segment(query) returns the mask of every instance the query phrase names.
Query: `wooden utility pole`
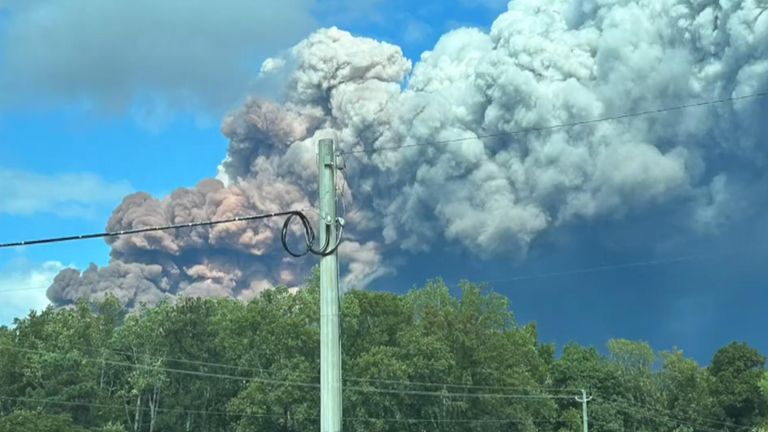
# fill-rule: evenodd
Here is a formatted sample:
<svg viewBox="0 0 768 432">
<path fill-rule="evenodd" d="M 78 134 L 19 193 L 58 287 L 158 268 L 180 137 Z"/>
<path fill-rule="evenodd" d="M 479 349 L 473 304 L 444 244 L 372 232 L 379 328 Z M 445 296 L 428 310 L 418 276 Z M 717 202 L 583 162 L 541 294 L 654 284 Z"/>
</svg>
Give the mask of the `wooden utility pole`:
<svg viewBox="0 0 768 432">
<path fill-rule="evenodd" d="M 320 409 L 321 413 L 320 432 L 341 432 L 342 406 L 341 359 L 339 307 L 338 262 L 337 251 L 331 254 L 322 256 L 320 263 L 320 324 L 321 330 L 320 341 L 321 345 L 320 354 Z M 336 161 L 335 146 L 333 139 L 321 139 L 318 143 L 318 154 L 320 225 L 320 244 L 332 249 L 337 239 L 336 191 L 335 182 Z"/>
<path fill-rule="evenodd" d="M 587 396 L 586 390 L 582 389 L 582 398 L 576 397 L 577 401 L 582 403 L 582 424 L 583 422 L 582 428 L 583 432 L 588 432 L 588 421 L 587 402 L 591 400 L 592 396 L 588 397 Z"/>
</svg>

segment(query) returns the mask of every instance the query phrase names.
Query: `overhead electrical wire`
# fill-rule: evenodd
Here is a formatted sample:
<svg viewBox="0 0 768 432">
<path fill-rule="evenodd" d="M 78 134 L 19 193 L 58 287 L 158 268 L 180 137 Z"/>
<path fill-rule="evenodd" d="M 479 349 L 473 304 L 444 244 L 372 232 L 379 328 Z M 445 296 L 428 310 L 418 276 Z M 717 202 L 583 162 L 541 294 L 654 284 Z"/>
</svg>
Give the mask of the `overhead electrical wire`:
<svg viewBox="0 0 768 432">
<path fill-rule="evenodd" d="M 341 217 L 333 222 L 320 221 L 326 231 L 324 244 L 318 248 L 314 247 L 315 232 L 308 218 L 304 213 L 305 209 L 301 209 L 222 219 L 184 223 L 96 233 L 83 234 L 5 243 L 0 243 L 0 249 L 5 248 L 18 247 L 101 238 L 110 238 L 152 232 L 226 224 L 238 222 L 246 222 L 278 217 L 286 217 L 281 230 L 281 242 L 286 252 L 295 257 L 302 257 L 310 253 L 315 255 L 326 256 L 335 253 L 342 240 L 344 221 Z M 296 217 L 300 222 L 304 239 L 304 249 L 298 252 L 293 251 L 288 245 L 288 237 L 291 223 Z M 332 223 L 337 225 L 337 234 L 333 247 L 329 248 Z"/>
<path fill-rule="evenodd" d="M 319 388 L 319 383 L 312 383 L 274 379 L 256 377 L 238 376 L 226 374 L 222 374 L 172 368 L 142 364 L 138 364 L 118 361 L 101 358 L 95 358 L 84 356 L 78 358 L 86 362 L 107 364 L 115 366 L 128 367 L 139 369 L 161 371 L 179 374 L 241 381 L 246 382 L 250 381 L 268 384 L 287 385 L 305 387 Z M 0 350 L 6 349 L 29 353 L 66 357 L 75 353 L 65 353 L 48 351 L 4 345 L 0 345 Z"/>
<path fill-rule="evenodd" d="M 362 378 L 343 376 L 344 380 L 355 382 L 367 382 L 398 385 L 449 388 L 472 389 L 498 390 L 505 391 L 509 390 L 522 391 L 569 392 L 578 392 L 580 389 L 559 387 L 527 386 L 478 385 L 470 384 L 401 380 L 368 378 Z M 280 372 L 273 369 L 268 369 L 249 366 L 239 366 L 231 364 L 211 362 L 138 353 L 104 348 L 90 347 L 69 344 L 71 346 L 83 350 L 97 351 L 147 359 L 151 361 L 161 361 L 222 368 L 256 372 L 266 374 L 275 374 Z M 319 379 L 319 374 L 293 373 L 297 375 L 309 378 Z"/>
<path fill-rule="evenodd" d="M 325 240 L 320 248 L 314 248 L 315 233 L 309 220 L 302 212 L 292 212 L 287 217 L 281 229 L 281 242 L 283 247 L 288 254 L 297 258 L 302 257 L 310 253 L 320 256 L 327 256 L 335 253 L 339 246 L 343 235 L 344 218 L 336 218 L 336 222 L 321 221 L 326 231 L 324 237 Z M 303 230 L 305 242 L 304 250 L 295 253 L 288 245 L 289 227 L 294 218 L 298 219 Z M 329 248 L 332 231 L 332 224 L 336 225 L 337 234 L 333 247 Z"/>
<path fill-rule="evenodd" d="M 0 293 L 11 293 L 15 292 L 34 291 L 44 291 L 48 289 L 48 287 L 29 287 L 25 288 L 15 288 L 0 290 Z"/>
<path fill-rule="evenodd" d="M 484 385 L 466 384 L 435 382 L 414 381 L 404 380 L 389 380 L 370 378 L 365 378 L 345 377 L 346 381 L 367 382 L 387 384 L 412 386 L 435 387 L 467 389 L 502 390 L 512 390 L 519 391 L 521 390 L 555 392 L 576 392 L 580 389 L 549 387 L 523 386 L 502 386 Z"/>
<path fill-rule="evenodd" d="M 325 244 L 319 249 L 312 246 L 315 234 L 308 220 L 301 210 L 293 210 L 257 215 L 218 220 L 195 222 L 108 232 L 86 234 L 4 243 L 0 243 L 0 248 L 6 248 L 98 238 L 113 237 L 150 232 L 223 224 L 236 222 L 249 221 L 284 216 L 288 216 L 281 232 L 281 242 L 291 256 L 298 257 L 311 253 L 318 255 L 333 253 L 339 245 L 341 236 L 340 234 L 333 248 L 328 251 L 329 241 L 329 236 L 325 236 L 326 240 Z M 509 136 L 574 127 L 597 123 L 683 110 L 687 109 L 758 98 L 768 97 L 768 92 L 759 92 L 745 95 L 703 101 L 679 105 L 573 122 L 540 127 L 525 128 L 513 131 L 442 140 L 416 144 L 407 144 L 395 146 L 343 151 L 338 152 L 339 155 L 361 153 L 369 153 L 430 145 L 434 145 Z M 292 251 L 287 246 L 288 227 L 294 218 L 299 218 L 305 235 L 306 243 L 306 250 L 299 252 Z M 325 221 L 325 229 L 330 230 L 331 224 L 337 224 L 339 231 L 343 230 L 344 222 L 342 217 L 333 222 Z"/>
<path fill-rule="evenodd" d="M 284 216 L 288 216 L 281 231 L 281 242 L 288 253 L 295 257 L 300 257 L 308 254 L 325 255 L 335 252 L 341 240 L 341 235 L 337 237 L 334 247 L 329 250 L 329 236 L 325 236 L 325 240 L 323 247 L 317 248 L 313 247 L 315 234 L 307 218 L 300 209 L 266 214 L 218 220 L 195 222 L 108 232 L 96 233 L 5 243 L 0 243 L 0 248 L 4 248 L 98 238 L 113 237 L 149 232 L 214 225 Z M 361 153 L 369 153 L 430 145 L 434 145 L 509 136 L 574 127 L 597 123 L 670 112 L 731 102 L 767 97 L 768 92 L 758 92 L 750 94 L 697 102 L 674 106 L 621 114 L 617 115 L 547 126 L 526 128 L 513 131 L 434 141 L 428 143 L 408 144 L 370 149 L 340 151 L 338 155 Z M 298 252 L 293 251 L 286 245 L 290 222 L 295 218 L 299 219 L 305 235 L 305 250 Z M 330 231 L 331 224 L 336 224 L 340 233 L 343 231 L 344 221 L 341 217 L 332 222 L 324 221 L 325 229 Z"/>
<path fill-rule="evenodd" d="M 496 419 L 492 418 L 488 419 L 440 419 L 418 418 L 398 418 L 394 417 L 386 418 L 360 417 L 351 417 L 342 419 L 345 421 L 378 421 L 396 423 L 426 423 L 449 424 L 453 423 L 458 424 L 487 423 L 492 423 L 496 424 L 501 423 L 528 423 L 530 420 L 516 419 Z M 529 423 L 538 424 L 552 424 L 557 420 L 535 420 L 531 419 Z"/>
<path fill-rule="evenodd" d="M 485 419 L 445 419 L 384 417 L 380 418 L 372 417 L 344 417 L 344 422 L 357 422 L 361 421 L 372 422 L 409 423 L 469 424 L 474 423 L 526 423 L 530 422 L 535 424 L 554 423 L 555 419 L 544 420 L 506 419 L 491 418 Z M 708 427 L 697 423 L 685 421 L 672 417 L 651 414 L 638 407 L 602 401 L 597 403 L 618 408 L 622 411 L 635 413 L 641 417 L 672 423 L 707 432 L 722 432 L 722 430 Z M 66 401 L 48 398 L 15 397 L 11 396 L 0 396 L 2 400 L 43 404 L 104 408 L 125 409 L 125 405 L 108 404 L 82 401 Z M 156 407 L 155 412 L 186 414 L 221 415 L 257 418 L 267 418 L 282 419 L 285 415 L 277 414 L 244 413 L 233 411 L 199 410 L 175 408 L 164 408 Z M 747 430 L 751 428 L 745 426 L 735 425 L 723 422 L 719 422 L 728 427 Z M 303 420 L 317 420 L 318 416 L 298 416 Z M 148 411 L 154 409 L 149 407 L 131 407 L 131 409 L 138 409 L 142 411 Z M 598 419 L 590 419 L 590 423 L 607 424 Z"/>
<path fill-rule="evenodd" d="M 646 407 L 635 406 L 617 403 L 600 399 L 599 401 L 595 403 L 611 406 L 627 413 L 633 413 L 642 417 L 669 422 L 677 424 L 681 426 L 687 426 L 692 428 L 695 430 L 699 430 L 707 432 L 722 432 L 722 429 L 718 429 L 712 428 L 677 418 L 664 415 L 658 415 L 649 413 Z M 738 427 L 737 425 L 733 425 L 734 427 Z"/>
<path fill-rule="evenodd" d="M 356 149 L 339 152 L 341 154 L 371 154 L 386 151 L 396 151 L 401 149 L 428 146 L 478 140 L 489 138 L 499 138 L 570 128 L 605 122 L 616 121 L 624 119 L 653 115 L 732 102 L 768 97 L 768 91 L 730 97 L 707 100 L 674 106 L 665 107 L 627 113 L 616 115 L 546 126 L 524 128 L 512 131 L 486 134 L 480 134 L 472 136 L 421 143 L 379 147 L 367 149 Z"/>
<path fill-rule="evenodd" d="M 0 248 L 5 248 L 27 246 L 33 245 L 64 242 L 89 239 L 117 237 L 142 233 L 162 231 L 176 229 L 218 225 L 237 222 L 250 221 L 283 216 L 287 216 L 302 212 L 298 210 L 279 212 L 250 216 L 239 217 L 226 219 L 185 223 L 141 228 L 125 230 L 86 234 L 57 237 L 4 243 L 0 243 Z"/>
<path fill-rule="evenodd" d="M 647 260 L 580 268 L 575 269 L 518 276 L 507 278 L 481 280 L 471 282 L 475 284 L 490 284 L 538 279 L 551 278 L 603 272 L 607 271 L 656 266 L 699 260 L 718 258 L 738 253 L 739 252 L 725 252 L 713 254 L 690 255 L 666 258 L 662 258 L 654 260 Z M 458 285 L 461 283 L 453 283 L 452 285 Z"/>
<path fill-rule="evenodd" d="M 165 367 L 155 365 L 139 364 L 85 356 L 84 355 L 77 358 L 86 362 L 139 369 L 159 371 L 178 374 L 240 381 L 245 382 L 257 382 L 267 384 L 294 386 L 309 388 L 320 388 L 320 383 L 295 381 L 276 379 L 205 372 Z M 529 394 L 485 393 L 421 391 L 416 390 L 386 389 L 374 387 L 367 387 L 345 386 L 344 390 L 353 392 L 413 395 L 441 397 L 486 398 L 517 399 L 571 399 L 574 395 L 563 395 L 539 393 Z M 66 357 L 77 353 L 65 353 L 4 345 L 0 345 L 0 350 L 5 349 L 21 352 Z"/>
<path fill-rule="evenodd" d="M 536 394 L 517 394 L 495 393 L 446 392 L 393 389 L 385 389 L 374 387 L 367 388 L 365 387 L 356 387 L 346 386 L 341 389 L 345 391 L 390 394 L 412 395 L 438 397 L 484 398 L 503 399 L 535 400 L 550 399 L 573 399 L 575 395 L 560 395 L 540 393 Z"/>
<path fill-rule="evenodd" d="M 605 403 L 611 403 L 615 405 L 622 404 L 627 407 L 632 406 L 641 409 L 651 410 L 670 415 L 679 415 L 679 413 L 661 408 L 623 399 L 614 398 L 610 400 L 601 400 Z M 742 426 L 731 423 L 697 415 L 697 418 L 701 421 L 708 423 L 716 424 L 732 428 L 744 430 L 751 430 L 750 426 Z"/>
<path fill-rule="evenodd" d="M 286 211 L 224 219 L 194 222 L 139 228 L 134 229 L 85 234 L 30 240 L 5 243 L 0 243 L 0 248 L 5 248 L 27 246 L 33 245 L 64 242 L 89 239 L 117 237 L 151 232 L 164 231 L 176 229 L 218 225 L 239 222 L 252 221 L 270 218 L 299 214 L 303 215 L 302 210 L 292 210 Z"/>
<path fill-rule="evenodd" d="M 441 397 L 446 398 L 490 398 L 528 400 L 557 399 L 572 399 L 573 395 L 539 393 L 531 394 L 485 393 L 423 391 L 395 389 L 385 389 L 373 387 L 354 387 L 346 386 L 345 391 Z M 295 385 L 316 388 L 320 386 L 316 383 L 311 383 L 220 374 L 194 371 L 156 366 L 115 361 L 100 358 L 98 359 L 82 356 L 78 360 L 119 366 L 161 371 L 222 379 L 232 379 L 244 382 L 257 382 L 280 385 Z M 616 407 L 624 411 L 644 411 L 642 416 L 676 423 L 681 425 L 694 427 L 709 432 L 714 432 L 718 430 L 691 423 L 678 417 L 673 417 L 669 415 L 654 415 L 646 413 L 648 409 L 673 414 L 673 412 L 643 405 L 628 401 L 610 401 L 595 397 L 595 403 Z M 352 417 L 345 421 L 386 421 L 409 422 L 452 422 L 452 419 L 438 420 L 434 419 L 374 418 L 356 418 Z M 26 348 L 0 345 L 0 349 L 8 349 L 22 352 L 62 356 L 68 356 L 75 353 L 63 353 Z M 19 398 L 3 397 L 7 399 L 13 399 L 52 403 L 60 403 L 74 405 L 89 405 L 107 407 L 107 405 L 51 400 L 38 400 L 27 398 Z M 455 422 L 515 422 L 515 419 L 459 419 Z M 747 427 L 701 417 L 701 421 L 708 423 L 718 423 L 730 428 L 749 429 Z M 200 362 L 201 364 L 223 366 L 227 366 L 215 363 Z M 194 410 L 166 410 L 192 413 Z M 424 384 L 447 385 L 436 383 L 420 383 Z M 241 415 L 236 413 L 227 413 L 231 415 Z M 263 415 L 254 415 L 258 417 Z"/>
<path fill-rule="evenodd" d="M 552 272 L 528 275 L 517 276 L 509 278 L 492 279 L 477 281 L 473 281 L 473 283 L 482 284 L 489 284 L 530 280 L 568 276 L 634 268 L 638 268 L 671 264 L 699 260 L 709 259 L 742 253 L 744 251 L 733 251 L 713 254 L 690 255 L 666 258 L 662 258 L 654 260 L 646 260 L 599 266 L 588 267 Z M 32 287 L 28 288 L 17 288 L 5 290 L 0 290 L 0 293 L 24 291 L 37 291 L 46 290 L 47 286 L 43 288 Z M 449 286 L 458 286 L 461 284 L 457 282 Z M 312 235 L 304 238 L 314 238 L 314 232 Z M 299 253 L 298 256 L 304 256 Z"/>
<path fill-rule="evenodd" d="M 447 419 L 380 417 L 345 417 L 343 421 L 350 422 L 362 421 L 373 422 L 419 423 L 441 423 L 445 424 L 456 423 L 526 423 L 531 422 L 535 424 L 548 423 L 554 423 L 555 419 L 545 420 L 503 419 L 492 418 L 484 419 Z M 720 432 L 723 430 L 712 428 L 695 423 L 681 420 L 677 418 L 650 414 L 639 407 L 613 403 L 605 401 L 601 401 L 596 403 L 614 407 L 626 412 L 636 413 L 641 417 L 668 422 L 708 432 Z M 125 409 L 125 405 L 107 404 L 93 402 L 75 401 L 61 401 L 63 400 L 24 397 L 0 396 L 1 400 L 70 406 L 79 406 L 103 408 Z M 256 418 L 284 418 L 284 415 L 274 414 L 243 413 L 232 411 L 199 410 L 172 408 L 163 408 L 157 407 L 154 411 L 170 413 L 238 416 Z M 748 430 L 749 427 L 720 422 L 725 426 Z M 299 416 L 304 420 L 318 420 L 317 416 Z M 598 419 L 591 419 L 590 423 L 607 424 Z M 149 407 L 130 408 L 145 411 L 152 410 Z"/>
<path fill-rule="evenodd" d="M 51 399 L 20 397 L 0 396 L 0 400 L 5 400 L 25 402 L 32 402 L 42 404 L 48 404 L 68 406 L 79 406 L 99 408 L 112 408 L 122 410 L 126 408 L 126 405 L 106 404 L 93 402 L 73 401 L 66 401 Z M 209 410 L 198 410 L 184 409 L 162 408 L 158 407 L 153 409 L 158 412 L 185 414 L 224 415 L 229 416 L 238 416 L 258 418 L 283 418 L 283 415 L 256 414 Z M 154 408 L 146 407 L 138 407 L 131 406 L 131 410 L 150 411 Z"/>
<path fill-rule="evenodd" d="M 367 417 L 343 417 L 344 422 L 357 422 L 361 421 L 372 422 L 407 423 L 526 423 L 530 422 L 534 424 L 553 423 L 557 420 L 492 419 L 441 419 L 419 418 L 401 418 L 391 417 L 387 418 Z M 33 403 L 69 406 L 79 406 L 101 408 L 125 409 L 126 405 L 106 404 L 93 402 L 75 401 L 65 401 L 53 399 L 22 397 L 0 396 L 0 399 L 4 400 Z M 285 414 L 267 414 L 245 413 L 233 411 L 200 410 L 186 409 L 164 408 L 156 407 L 155 411 L 160 412 L 184 414 L 223 415 L 237 417 L 285 419 Z M 292 417 L 304 420 L 319 420 L 317 416 L 302 416 Z M 150 411 L 154 408 L 148 407 L 137 407 L 130 406 L 130 410 Z"/>
</svg>

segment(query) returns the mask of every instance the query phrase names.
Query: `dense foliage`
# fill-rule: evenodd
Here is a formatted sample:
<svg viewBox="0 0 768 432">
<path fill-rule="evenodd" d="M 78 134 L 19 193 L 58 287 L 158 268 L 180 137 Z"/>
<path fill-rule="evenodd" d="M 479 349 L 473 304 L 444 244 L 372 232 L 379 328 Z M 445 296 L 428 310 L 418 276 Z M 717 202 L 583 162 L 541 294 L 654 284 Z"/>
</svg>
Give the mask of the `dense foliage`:
<svg viewBox="0 0 768 432">
<path fill-rule="evenodd" d="M 553 346 L 539 343 L 535 325 L 517 325 L 505 298 L 466 283 L 458 299 L 439 281 L 404 295 L 359 291 L 348 293 L 343 300 L 344 411 L 346 431 L 581 431 L 580 389 L 588 389 L 590 428 L 594 431 L 670 431 L 755 430 L 768 416 L 768 380 L 764 368 L 765 357 L 745 344 L 733 343 L 718 351 L 706 369 L 677 352 L 656 353 L 645 343 L 612 339 L 604 354 L 592 348 L 569 344 L 558 357 Z M 318 429 L 319 298 L 315 278 L 297 295 L 278 288 L 247 304 L 229 299 L 188 299 L 126 316 L 114 298 L 94 307 L 84 304 L 68 310 L 47 310 L 17 321 L 14 327 L 0 330 L 0 431 L 74 432 L 163 431 L 309 431 Z"/>
</svg>

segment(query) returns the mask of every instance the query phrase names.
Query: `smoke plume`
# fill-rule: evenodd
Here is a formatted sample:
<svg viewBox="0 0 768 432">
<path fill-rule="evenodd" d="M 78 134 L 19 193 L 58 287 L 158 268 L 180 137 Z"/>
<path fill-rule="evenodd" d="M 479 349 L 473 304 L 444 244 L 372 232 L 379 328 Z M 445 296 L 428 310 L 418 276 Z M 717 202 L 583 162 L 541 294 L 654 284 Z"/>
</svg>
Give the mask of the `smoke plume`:
<svg viewBox="0 0 768 432">
<path fill-rule="evenodd" d="M 253 98 L 223 120 L 222 132 L 230 139 L 229 152 L 219 168 L 218 180 L 204 180 L 194 189 L 181 189 L 161 200 L 140 193 L 127 197 L 109 220 L 109 229 L 125 229 L 314 206 L 316 189 L 315 142 L 318 131 L 334 130 L 346 163 L 338 185 L 344 196 L 348 235 L 340 250 L 346 288 L 361 288 L 374 279 L 393 271 L 385 258 L 401 251 L 424 252 L 449 244 L 462 247 L 481 257 L 524 257 L 532 242 L 545 231 L 571 224 L 592 223 L 674 203 L 695 229 L 707 230 L 741 211 L 728 193 L 761 179 L 768 155 L 765 99 L 750 99 L 659 114 L 523 134 L 513 133 L 523 128 L 538 128 L 698 101 L 734 97 L 768 90 L 768 6 L 756 0 L 726 2 L 683 0 L 515 0 L 486 32 L 466 27 L 446 34 L 413 66 L 397 46 L 355 36 L 335 28 L 319 30 L 281 56 L 265 61 L 262 76 L 286 83 L 283 101 L 273 102 Z M 62 271 L 48 292 L 57 305 L 110 290 L 130 307 L 178 295 L 251 297 L 277 284 L 299 284 L 311 261 L 287 259 L 276 239 L 279 220 L 124 237 L 112 242 L 112 262 L 106 268 Z"/>
</svg>

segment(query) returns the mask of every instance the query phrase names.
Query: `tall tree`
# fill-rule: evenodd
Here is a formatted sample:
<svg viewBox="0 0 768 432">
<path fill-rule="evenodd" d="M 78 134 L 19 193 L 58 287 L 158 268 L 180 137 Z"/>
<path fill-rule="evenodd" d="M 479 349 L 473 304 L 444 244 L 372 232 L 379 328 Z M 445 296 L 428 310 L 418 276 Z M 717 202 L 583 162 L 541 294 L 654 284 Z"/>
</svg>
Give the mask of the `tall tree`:
<svg viewBox="0 0 768 432">
<path fill-rule="evenodd" d="M 688 423 L 699 424 L 712 428 L 720 426 L 700 419 L 710 418 L 714 406 L 708 390 L 711 385 L 711 377 L 693 360 L 684 357 L 682 351 L 662 352 L 663 367 L 658 377 L 659 384 L 662 396 L 662 407 L 667 413 L 672 412 L 676 418 Z"/>
<path fill-rule="evenodd" d="M 87 432 L 85 429 L 75 425 L 70 417 L 66 415 L 49 414 L 44 412 L 39 412 L 20 410 L 0 418 L 0 432 Z"/>
<path fill-rule="evenodd" d="M 761 388 L 761 382 L 764 377 L 765 372 L 763 368 L 766 360 L 758 351 L 745 343 L 734 342 L 717 351 L 708 370 L 713 379 L 712 394 L 717 412 L 722 419 L 732 422 L 738 425 L 750 426 L 760 423 L 768 414 L 768 398 Z"/>
<path fill-rule="evenodd" d="M 596 398 L 589 403 L 590 423 L 601 432 L 676 432 L 723 428 L 725 421 L 753 428 L 765 421 L 768 385 L 763 356 L 744 344 L 732 344 L 720 350 L 706 370 L 677 351 L 657 355 L 646 343 L 623 340 L 609 340 L 607 356 L 592 348 L 569 343 L 556 359 L 554 346 L 540 344 L 535 324 L 518 325 L 507 299 L 476 284 L 463 283 L 457 296 L 439 279 L 403 295 L 358 291 L 347 293 L 341 304 L 345 427 L 349 432 L 420 432 L 438 430 L 445 432 L 577 432 L 581 430 L 580 388 Z M 32 430 L 66 432 L 231 432 L 304 431 L 316 429 L 319 406 L 319 295 L 316 273 L 298 293 L 279 286 L 246 303 L 229 299 L 184 299 L 124 316 L 118 300 L 109 299 L 93 304 L 81 303 L 72 308 L 33 313 L 10 328 L 0 327 L 0 431 Z"/>
</svg>

